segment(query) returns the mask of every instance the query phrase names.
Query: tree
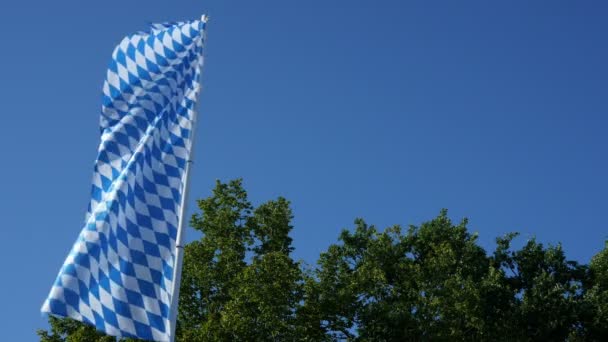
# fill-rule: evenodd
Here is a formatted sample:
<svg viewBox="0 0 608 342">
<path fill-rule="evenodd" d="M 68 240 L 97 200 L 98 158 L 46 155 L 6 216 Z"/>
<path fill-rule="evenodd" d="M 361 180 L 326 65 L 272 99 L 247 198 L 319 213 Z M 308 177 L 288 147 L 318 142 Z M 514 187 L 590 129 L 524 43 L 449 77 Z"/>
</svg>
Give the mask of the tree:
<svg viewBox="0 0 608 342">
<path fill-rule="evenodd" d="M 564 252 L 560 245 L 546 247 L 532 239 L 526 243 L 521 250 L 504 253 L 500 265 L 511 271 L 506 277 L 507 283 L 514 295 L 515 309 L 512 314 L 512 327 L 516 327 L 522 334 L 521 338 L 538 341 L 563 341 L 567 339 L 574 339 L 581 334 L 580 323 L 580 309 L 582 305 L 582 298 L 583 284 L 586 280 L 587 275 L 586 268 L 573 261 L 567 261 Z"/>
<path fill-rule="evenodd" d="M 271 340 L 292 340 L 295 332 L 295 310 L 301 299 L 300 283 L 302 276 L 299 266 L 290 257 L 292 249 L 290 236 L 292 215 L 288 201 L 282 198 L 265 203 L 254 209 L 248 201 L 240 180 L 225 184 L 218 182 L 212 197 L 198 202 L 202 214 L 193 216 L 192 226 L 204 234 L 201 240 L 191 244 L 186 249 L 180 303 L 188 303 L 180 308 L 178 337 L 186 341 L 209 341 L 232 340 L 252 341 Z"/>
<path fill-rule="evenodd" d="M 606 340 L 608 336 L 608 240 L 603 250 L 592 258 L 589 268 L 590 273 L 586 284 L 586 288 L 584 294 L 584 310 L 582 314 L 585 337 L 591 340 Z"/>
<path fill-rule="evenodd" d="M 342 232 L 339 244 L 332 245 L 320 258 L 318 267 L 314 272 L 314 280 L 307 283 L 306 300 L 301 311 L 310 332 L 337 340 L 385 341 L 420 340 L 538 341 L 599 340 L 606 339 L 606 293 L 607 255 L 604 251 L 594 258 L 591 264 L 593 278 L 589 278 L 587 267 L 566 259 L 561 245 L 546 247 L 532 239 L 519 250 L 512 250 L 510 244 L 516 233 L 497 239 L 497 247 L 492 255 L 488 255 L 477 243 L 476 235 L 468 232 L 465 221 L 454 226 L 444 210 L 438 217 L 417 227 L 412 226 L 404 233 L 399 226 L 390 227 L 382 232 L 360 220 L 355 220 L 355 230 Z"/>
<path fill-rule="evenodd" d="M 318 281 L 311 285 L 315 294 L 314 300 L 307 301 L 304 305 L 306 312 L 319 312 L 316 321 L 322 331 L 336 339 L 387 341 L 416 340 L 463 340 L 483 337 L 487 313 L 483 309 L 487 293 L 492 293 L 495 275 L 489 271 L 489 261 L 484 252 L 476 243 L 476 237 L 466 232 L 466 221 L 455 227 L 447 217 L 447 212 L 443 211 L 439 217 L 418 227 L 411 226 L 405 234 L 399 226 L 393 226 L 380 233 L 374 226 L 369 226 L 361 219 L 355 221 L 356 227 L 352 233 L 346 230 L 342 232 L 340 239 L 342 243 L 330 246 L 327 252 L 322 254 L 315 275 Z"/>
<path fill-rule="evenodd" d="M 116 340 L 114 337 L 106 336 L 103 333 L 96 331 L 94 327 L 87 325 L 71 319 L 62 319 L 51 316 L 49 316 L 49 323 L 51 327 L 51 331 L 49 332 L 42 330 L 38 330 L 38 334 L 40 338 L 41 342 L 112 342 Z"/>
<path fill-rule="evenodd" d="M 192 216 L 191 226 L 202 233 L 202 237 L 186 246 L 181 285 L 177 332 L 177 341 L 558 341 L 608 341 L 608 245 L 585 266 L 567 259 L 561 245 L 546 246 L 532 238 L 517 250 L 510 246 L 518 234 L 512 233 L 497 239 L 495 250 L 488 254 L 478 243 L 477 235 L 469 232 L 466 219 L 455 225 L 444 210 L 433 220 L 405 229 L 397 225 L 380 230 L 361 219 L 355 220 L 355 227 L 340 234 L 338 241 L 321 254 L 315 267 L 307 268 L 292 259 L 291 221 L 293 217 L 289 202 L 282 197 L 253 207 L 239 179 L 225 184 L 218 181 L 211 197 L 197 201 L 200 212 Z M 42 342 L 107 342 L 116 340 L 73 320 L 50 317 L 51 331 L 38 331 Z"/>
<path fill-rule="evenodd" d="M 184 303 L 179 313 L 178 336 L 185 340 L 197 341 L 202 340 L 211 341 L 229 339 L 232 334 L 222 323 L 224 309 L 231 300 L 233 293 L 238 286 L 238 278 L 245 268 L 247 247 L 252 243 L 251 230 L 246 224 L 252 208 L 242 187 L 240 181 L 233 181 L 227 184 L 222 184 L 218 182 L 210 198 L 198 201 L 198 205 L 202 212 L 192 217 L 191 224 L 194 229 L 201 231 L 204 235 L 201 239 L 186 246 L 180 293 L 180 303 Z"/>
</svg>

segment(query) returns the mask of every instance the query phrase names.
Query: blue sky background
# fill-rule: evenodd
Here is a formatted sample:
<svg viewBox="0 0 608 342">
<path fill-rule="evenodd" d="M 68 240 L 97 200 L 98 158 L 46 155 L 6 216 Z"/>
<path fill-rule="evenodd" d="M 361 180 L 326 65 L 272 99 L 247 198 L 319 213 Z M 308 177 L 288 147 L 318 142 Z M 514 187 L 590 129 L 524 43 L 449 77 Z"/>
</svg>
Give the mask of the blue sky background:
<svg viewBox="0 0 608 342">
<path fill-rule="evenodd" d="M 311 263 L 358 216 L 381 227 L 394 224 L 416 224 L 432 218 L 444 207 L 455 221 L 469 216 L 471 230 L 479 232 L 482 245 L 491 250 L 495 237 L 510 231 L 522 231 L 520 243 L 533 236 L 546 243 L 562 242 L 569 258 L 585 262 L 602 248 L 608 233 L 608 62 L 608 4 L 604 1 L 345 1 L 341 0 L 187 1 L 24 1 L 0 3 L 0 27 L 2 33 L 0 95 L 3 110 L 0 137 L 2 194 L 0 198 L 2 275 L 0 289 L 2 339 L 9 341 L 36 341 L 35 330 L 47 326 L 38 310 L 82 225 L 88 199 L 90 179 L 98 142 L 98 118 L 102 82 L 111 51 L 124 35 L 145 28 L 148 22 L 193 19 L 205 12 L 210 14 L 204 83 L 190 203 L 209 195 L 216 179 L 243 178 L 254 204 L 281 195 L 293 201 L 295 257 Z"/>
</svg>

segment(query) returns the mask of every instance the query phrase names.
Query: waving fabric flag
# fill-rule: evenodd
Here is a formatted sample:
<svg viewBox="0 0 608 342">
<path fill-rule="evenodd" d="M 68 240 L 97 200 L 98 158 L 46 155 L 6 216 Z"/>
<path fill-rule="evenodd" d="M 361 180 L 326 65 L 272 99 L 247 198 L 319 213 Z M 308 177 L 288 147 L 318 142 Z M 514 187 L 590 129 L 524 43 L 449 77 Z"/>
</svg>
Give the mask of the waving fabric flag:
<svg viewBox="0 0 608 342">
<path fill-rule="evenodd" d="M 170 341 L 172 328 L 171 315 L 172 292 L 176 262 L 176 242 L 181 201 L 185 188 L 185 174 L 192 142 L 192 133 L 195 104 L 200 89 L 199 76 L 201 72 L 205 21 L 195 21 L 153 25 L 150 30 L 126 37 L 114 50 L 103 88 L 103 101 L 101 117 L 101 141 L 94 170 L 91 199 L 84 227 L 66 260 L 42 308 L 42 312 L 83 321 L 110 335 L 160 341 Z"/>
</svg>

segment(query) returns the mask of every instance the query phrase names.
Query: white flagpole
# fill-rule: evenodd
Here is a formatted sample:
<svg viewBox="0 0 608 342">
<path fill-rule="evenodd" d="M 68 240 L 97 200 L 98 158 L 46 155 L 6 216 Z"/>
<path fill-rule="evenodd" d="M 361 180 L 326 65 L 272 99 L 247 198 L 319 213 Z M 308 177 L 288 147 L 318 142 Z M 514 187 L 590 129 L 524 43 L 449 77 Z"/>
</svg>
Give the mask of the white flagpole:
<svg viewBox="0 0 608 342">
<path fill-rule="evenodd" d="M 184 191 L 182 195 L 180 206 L 180 210 L 178 218 L 178 229 L 176 239 L 176 248 L 175 252 L 176 258 L 176 264 L 174 270 L 172 288 L 172 298 L 170 310 L 170 341 L 174 342 L 175 338 L 177 317 L 182 266 L 184 250 L 186 221 L 185 219 L 187 200 L 189 192 L 190 170 L 193 162 L 192 159 L 194 147 L 198 112 L 198 97 L 197 104 L 193 112 L 191 135 L 191 146 L 188 159 L 185 170 L 184 179 Z M 202 85 L 200 78 L 202 78 L 202 64 L 199 79 L 199 91 L 196 97 L 200 96 Z M 203 14 L 200 20 L 204 23 L 208 22 L 208 17 Z M 203 32 L 203 43 L 204 43 L 206 32 Z"/>
</svg>

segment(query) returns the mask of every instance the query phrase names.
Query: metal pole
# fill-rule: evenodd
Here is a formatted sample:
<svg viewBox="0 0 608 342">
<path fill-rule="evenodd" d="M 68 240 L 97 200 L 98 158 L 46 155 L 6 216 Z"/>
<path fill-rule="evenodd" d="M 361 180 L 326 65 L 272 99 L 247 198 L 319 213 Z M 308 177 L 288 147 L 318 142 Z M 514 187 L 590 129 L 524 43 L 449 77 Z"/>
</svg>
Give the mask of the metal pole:
<svg viewBox="0 0 608 342">
<path fill-rule="evenodd" d="M 173 276 L 172 291 L 172 298 L 170 310 L 170 341 L 174 342 L 175 338 L 176 326 L 178 309 L 179 295 L 184 248 L 185 232 L 185 221 L 186 207 L 189 190 L 190 172 L 194 147 L 196 126 L 198 113 L 198 97 L 197 104 L 193 112 L 191 135 L 191 146 L 187 163 L 185 168 L 184 181 L 184 191 L 181 200 L 178 221 L 178 229 L 176 239 L 176 248 L 175 252 L 176 260 Z M 196 96 L 200 96 L 201 87 L 202 65 L 199 77 L 199 91 Z M 208 17 L 203 14 L 200 20 L 204 23 L 208 22 Z M 206 33 L 203 31 L 203 43 L 204 43 Z"/>
</svg>

